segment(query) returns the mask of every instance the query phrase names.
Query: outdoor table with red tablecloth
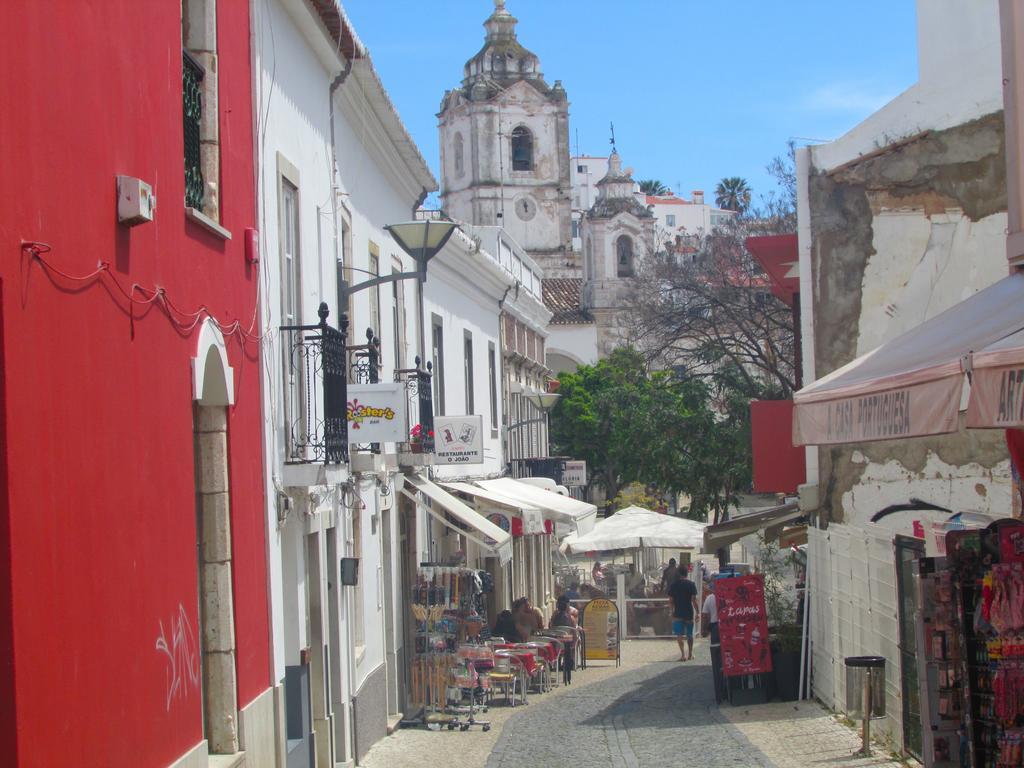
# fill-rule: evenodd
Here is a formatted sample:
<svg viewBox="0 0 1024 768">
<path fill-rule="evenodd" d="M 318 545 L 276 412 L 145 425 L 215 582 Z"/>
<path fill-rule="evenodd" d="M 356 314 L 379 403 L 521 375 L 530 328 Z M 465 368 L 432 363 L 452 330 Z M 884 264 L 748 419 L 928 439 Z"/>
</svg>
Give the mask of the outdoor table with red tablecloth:
<svg viewBox="0 0 1024 768">
<path fill-rule="evenodd" d="M 501 650 L 518 659 L 522 664 L 527 674 L 531 676 L 540 668 L 532 649 L 525 649 L 519 646 L 510 644 L 502 645 L 494 645 L 496 650 Z"/>
</svg>

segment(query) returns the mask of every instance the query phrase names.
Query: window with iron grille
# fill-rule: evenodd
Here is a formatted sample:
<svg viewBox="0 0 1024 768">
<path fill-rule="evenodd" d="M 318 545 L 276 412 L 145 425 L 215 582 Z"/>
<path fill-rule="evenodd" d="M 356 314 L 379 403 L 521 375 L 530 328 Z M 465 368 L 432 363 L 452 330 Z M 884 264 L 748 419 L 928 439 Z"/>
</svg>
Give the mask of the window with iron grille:
<svg viewBox="0 0 1024 768">
<path fill-rule="evenodd" d="M 202 85 L 205 75 L 204 67 L 187 51 L 183 49 L 183 121 L 185 188 L 185 206 L 199 210 L 203 208 L 204 182 L 201 166 Z"/>
</svg>

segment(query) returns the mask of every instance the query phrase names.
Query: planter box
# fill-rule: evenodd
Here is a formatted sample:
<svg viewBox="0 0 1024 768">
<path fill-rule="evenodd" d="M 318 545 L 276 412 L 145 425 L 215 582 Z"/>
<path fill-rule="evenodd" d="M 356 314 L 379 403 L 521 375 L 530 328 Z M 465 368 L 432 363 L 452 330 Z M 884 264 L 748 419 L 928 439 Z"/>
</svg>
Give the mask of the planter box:
<svg viewBox="0 0 1024 768">
<path fill-rule="evenodd" d="M 799 696 L 800 657 L 800 651 L 783 651 L 772 649 L 772 658 L 775 698 L 782 701 L 796 701 Z"/>
</svg>

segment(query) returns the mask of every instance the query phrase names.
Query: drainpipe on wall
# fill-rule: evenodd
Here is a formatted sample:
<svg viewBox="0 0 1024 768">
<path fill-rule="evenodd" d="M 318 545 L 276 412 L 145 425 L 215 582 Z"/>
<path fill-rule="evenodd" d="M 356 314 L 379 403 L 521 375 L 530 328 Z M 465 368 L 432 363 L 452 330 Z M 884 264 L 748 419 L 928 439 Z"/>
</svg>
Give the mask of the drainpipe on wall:
<svg viewBox="0 0 1024 768">
<path fill-rule="evenodd" d="M 331 201 L 334 255 L 337 263 L 339 252 L 338 207 L 338 197 L 340 193 L 338 186 L 338 174 L 337 153 L 335 133 L 335 111 L 334 98 L 337 91 L 345 82 L 352 71 L 353 63 L 353 58 L 347 58 L 345 66 L 332 81 L 329 90 L 329 118 L 331 149 Z M 337 297 L 338 304 L 336 308 L 339 321 L 345 309 L 341 305 L 342 301 L 341 297 Z"/>
</svg>

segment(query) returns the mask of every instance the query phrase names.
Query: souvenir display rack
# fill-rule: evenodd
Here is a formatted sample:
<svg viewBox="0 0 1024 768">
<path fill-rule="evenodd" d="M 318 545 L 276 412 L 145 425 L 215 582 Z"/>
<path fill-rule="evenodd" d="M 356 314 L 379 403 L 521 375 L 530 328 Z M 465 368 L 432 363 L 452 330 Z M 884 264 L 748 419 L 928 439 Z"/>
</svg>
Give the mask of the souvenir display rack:
<svg viewBox="0 0 1024 768">
<path fill-rule="evenodd" d="M 423 563 L 417 571 L 416 582 L 409 597 L 415 629 L 414 650 L 410 672 L 410 697 L 413 704 L 423 709 L 422 722 L 430 727 L 467 730 L 475 724 L 489 730 L 489 724 L 475 719 L 475 709 L 482 704 L 485 685 L 474 664 L 459 648 L 469 641 L 477 639 L 487 624 L 484 584 L 490 580 L 473 569 Z"/>
<path fill-rule="evenodd" d="M 954 585 L 955 615 L 960 641 L 959 666 L 962 714 L 961 741 L 951 764 L 974 768 L 1018 768 L 1024 765 L 1024 523 L 1007 518 L 996 522 L 984 530 L 956 531 L 947 534 L 947 548 Z"/>
<path fill-rule="evenodd" d="M 917 647 L 922 651 L 918 657 L 918 678 L 920 686 L 920 710 L 922 723 L 926 724 L 922 736 L 924 764 L 930 768 L 950 768 L 961 765 L 960 748 L 963 732 L 963 713 L 965 668 L 956 610 L 954 573 L 946 568 L 946 558 L 929 558 L 918 559 L 916 570 L 921 621 L 917 622 Z"/>
</svg>

